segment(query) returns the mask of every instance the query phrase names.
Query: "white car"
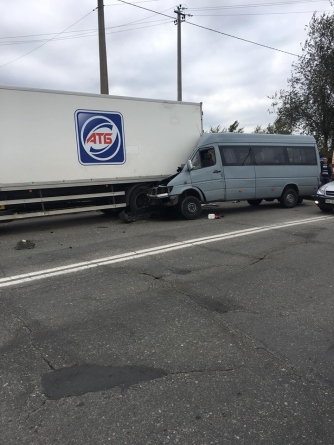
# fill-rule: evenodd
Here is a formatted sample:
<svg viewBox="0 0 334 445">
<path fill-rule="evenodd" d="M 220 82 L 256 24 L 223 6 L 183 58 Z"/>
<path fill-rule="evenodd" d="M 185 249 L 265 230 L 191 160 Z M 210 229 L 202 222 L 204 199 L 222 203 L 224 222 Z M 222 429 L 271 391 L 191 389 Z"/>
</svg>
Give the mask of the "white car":
<svg viewBox="0 0 334 445">
<path fill-rule="evenodd" d="M 321 210 L 325 212 L 331 212 L 334 208 L 334 181 L 332 181 L 320 187 L 317 193 L 315 202 L 319 208 Z"/>
</svg>

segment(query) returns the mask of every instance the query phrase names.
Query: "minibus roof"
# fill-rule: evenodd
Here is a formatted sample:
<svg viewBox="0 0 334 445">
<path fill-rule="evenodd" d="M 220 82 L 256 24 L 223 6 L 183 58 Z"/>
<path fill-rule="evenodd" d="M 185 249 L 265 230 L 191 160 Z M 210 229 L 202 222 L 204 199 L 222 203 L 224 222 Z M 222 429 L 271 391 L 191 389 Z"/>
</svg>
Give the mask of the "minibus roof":
<svg viewBox="0 0 334 445">
<path fill-rule="evenodd" d="M 309 144 L 315 144 L 315 140 L 313 136 L 297 135 L 266 134 L 250 133 L 238 133 L 228 132 L 226 133 L 204 133 L 201 137 L 199 141 L 198 146 L 206 145 L 212 143 L 238 143 L 242 144 L 255 143 L 286 144 L 298 144 L 302 145 Z"/>
</svg>

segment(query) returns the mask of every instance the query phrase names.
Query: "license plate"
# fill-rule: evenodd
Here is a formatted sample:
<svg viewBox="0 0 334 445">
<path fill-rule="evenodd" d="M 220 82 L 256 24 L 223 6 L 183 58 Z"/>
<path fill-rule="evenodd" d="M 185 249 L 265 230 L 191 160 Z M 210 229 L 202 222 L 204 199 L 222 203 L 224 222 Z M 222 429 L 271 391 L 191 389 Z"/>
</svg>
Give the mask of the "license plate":
<svg viewBox="0 0 334 445">
<path fill-rule="evenodd" d="M 334 204 L 334 200 L 332 199 L 327 199 L 326 198 L 325 203 L 330 204 Z"/>
</svg>

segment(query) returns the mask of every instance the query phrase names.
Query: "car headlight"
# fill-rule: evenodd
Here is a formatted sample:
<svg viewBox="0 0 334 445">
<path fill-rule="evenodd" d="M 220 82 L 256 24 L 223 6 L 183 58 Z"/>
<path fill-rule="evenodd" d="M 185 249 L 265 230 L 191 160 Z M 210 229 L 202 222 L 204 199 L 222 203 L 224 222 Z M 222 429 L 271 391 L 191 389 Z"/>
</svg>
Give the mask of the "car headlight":
<svg viewBox="0 0 334 445">
<path fill-rule="evenodd" d="M 324 195 L 325 194 L 325 190 L 322 186 L 317 192 L 317 195 Z"/>
<path fill-rule="evenodd" d="M 167 188 L 167 192 L 170 193 L 172 192 L 173 188 L 173 186 L 168 186 Z"/>
</svg>

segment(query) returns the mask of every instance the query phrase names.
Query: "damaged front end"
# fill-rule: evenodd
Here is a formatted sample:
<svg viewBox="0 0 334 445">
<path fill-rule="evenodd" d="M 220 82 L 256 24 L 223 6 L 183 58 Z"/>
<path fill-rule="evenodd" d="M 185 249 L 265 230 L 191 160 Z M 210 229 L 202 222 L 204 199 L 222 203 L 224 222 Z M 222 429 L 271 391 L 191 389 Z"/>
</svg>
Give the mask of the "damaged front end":
<svg viewBox="0 0 334 445">
<path fill-rule="evenodd" d="M 173 189 L 173 186 L 163 185 L 157 185 L 159 186 L 152 187 L 149 191 L 147 195 L 149 199 L 149 205 L 152 206 L 159 206 L 163 205 L 172 206 L 176 205 L 178 200 L 178 196 L 171 196 L 171 193 Z"/>
<path fill-rule="evenodd" d="M 181 165 L 177 170 L 177 173 L 165 178 L 159 182 L 156 186 L 150 189 L 147 195 L 149 199 L 149 206 L 175 206 L 178 204 L 180 196 L 185 192 L 191 188 L 190 167 L 185 165 Z"/>
<path fill-rule="evenodd" d="M 171 196 L 171 193 L 174 187 L 168 184 L 179 175 L 185 165 L 183 165 L 177 168 L 177 173 L 169 176 L 163 179 L 154 187 L 150 189 L 147 195 L 149 199 L 149 206 L 159 206 L 163 205 L 168 206 L 172 206 L 176 205 L 178 200 L 178 196 Z"/>
</svg>

